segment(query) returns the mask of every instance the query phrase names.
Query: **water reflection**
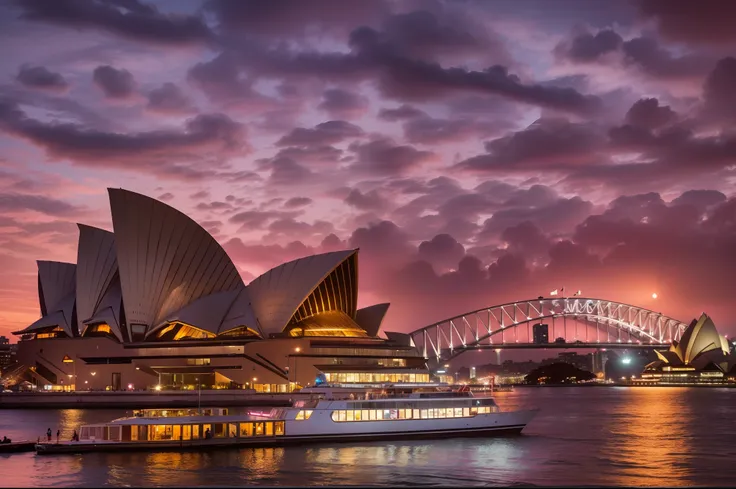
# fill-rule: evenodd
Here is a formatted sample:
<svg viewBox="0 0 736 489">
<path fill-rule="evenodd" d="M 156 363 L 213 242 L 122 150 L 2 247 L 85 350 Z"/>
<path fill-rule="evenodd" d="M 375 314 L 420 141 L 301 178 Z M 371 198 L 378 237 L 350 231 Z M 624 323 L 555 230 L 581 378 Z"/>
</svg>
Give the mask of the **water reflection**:
<svg viewBox="0 0 736 489">
<path fill-rule="evenodd" d="M 729 456 L 736 429 L 732 420 L 736 417 L 736 398 L 730 390 L 673 388 L 539 388 L 504 393 L 499 402 L 510 408 L 540 407 L 544 408 L 521 437 L 442 439 L 429 441 L 383 442 L 220 450 L 211 452 L 94 454 L 48 457 L 25 454 L 0 456 L 3 473 L 0 486 L 214 486 L 271 485 L 507 485 L 520 484 L 551 485 L 731 485 L 736 474 Z M 65 431 L 76 429 L 80 424 L 106 421 L 122 415 L 122 411 L 53 410 L 0 411 L 0 432 L 15 438 L 34 436 L 48 427 Z"/>
</svg>

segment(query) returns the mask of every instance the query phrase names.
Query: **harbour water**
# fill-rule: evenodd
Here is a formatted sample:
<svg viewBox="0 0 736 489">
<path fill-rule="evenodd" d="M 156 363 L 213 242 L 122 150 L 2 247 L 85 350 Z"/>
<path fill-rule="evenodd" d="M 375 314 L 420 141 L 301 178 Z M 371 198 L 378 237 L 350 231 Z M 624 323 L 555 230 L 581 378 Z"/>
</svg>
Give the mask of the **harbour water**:
<svg viewBox="0 0 736 489">
<path fill-rule="evenodd" d="M 736 475 L 732 454 L 736 431 L 736 393 L 733 389 L 592 387 L 524 388 L 497 394 L 499 404 L 506 409 L 536 407 L 543 409 L 521 436 L 337 444 L 224 450 L 199 453 L 132 453 L 72 455 L 39 457 L 32 453 L 0 455 L 0 487 L 210 486 L 372 485 L 376 486 L 417 485 L 500 486 L 512 485 L 553 486 L 655 486 L 732 485 Z M 67 436 L 82 423 L 107 421 L 125 413 L 120 410 L 0 410 L 0 437 L 6 435 L 16 440 L 39 437 L 48 427 Z"/>
</svg>

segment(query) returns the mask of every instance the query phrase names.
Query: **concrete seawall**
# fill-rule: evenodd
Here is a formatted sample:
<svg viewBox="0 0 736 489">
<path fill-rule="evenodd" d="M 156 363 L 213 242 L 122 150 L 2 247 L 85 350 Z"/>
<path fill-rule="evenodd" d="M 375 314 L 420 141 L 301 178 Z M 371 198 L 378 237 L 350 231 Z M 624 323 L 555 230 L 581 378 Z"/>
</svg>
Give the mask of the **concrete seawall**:
<svg viewBox="0 0 736 489">
<path fill-rule="evenodd" d="M 307 396 L 296 394 L 260 394 L 246 390 L 212 390 L 210 391 L 201 391 L 201 400 L 197 391 L 167 391 L 155 392 L 141 391 L 101 392 L 67 392 L 53 393 L 49 392 L 5 393 L 0 394 L 0 409 L 27 409 L 92 408 L 104 409 L 127 408 L 131 409 L 144 408 L 168 408 L 204 406 L 215 407 L 260 406 L 290 406 L 290 400 Z"/>
</svg>

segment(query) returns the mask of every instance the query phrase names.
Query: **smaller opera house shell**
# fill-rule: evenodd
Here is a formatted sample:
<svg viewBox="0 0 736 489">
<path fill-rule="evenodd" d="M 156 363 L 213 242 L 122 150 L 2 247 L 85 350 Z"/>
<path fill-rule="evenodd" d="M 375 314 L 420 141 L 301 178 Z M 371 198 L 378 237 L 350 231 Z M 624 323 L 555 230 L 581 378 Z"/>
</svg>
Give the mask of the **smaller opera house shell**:
<svg viewBox="0 0 736 489">
<path fill-rule="evenodd" d="M 114 233 L 79 223 L 77 263 L 38 261 L 38 289 L 41 318 L 16 334 L 21 337 L 15 376 L 47 389 L 139 389 L 160 385 L 165 388 L 191 388 L 196 383 L 214 387 L 249 387 L 268 392 L 282 392 L 312 383 L 318 373 L 324 373 L 328 380 L 355 383 L 429 381 L 426 366 L 407 335 L 386 332 L 387 340 L 378 336 L 388 303 L 358 309 L 358 250 L 345 250 L 304 257 L 273 268 L 246 285 L 226 252 L 208 232 L 186 215 L 155 199 L 122 189 L 108 189 Z"/>
<path fill-rule="evenodd" d="M 682 335 L 679 342 L 675 340 L 667 351 L 654 351 L 659 359 L 646 366 L 639 383 L 663 384 L 722 383 L 728 381 L 736 361 L 736 357 L 731 353 L 728 341 L 725 337 L 719 334 L 711 318 L 703 312 L 700 318 L 691 322 Z"/>
</svg>

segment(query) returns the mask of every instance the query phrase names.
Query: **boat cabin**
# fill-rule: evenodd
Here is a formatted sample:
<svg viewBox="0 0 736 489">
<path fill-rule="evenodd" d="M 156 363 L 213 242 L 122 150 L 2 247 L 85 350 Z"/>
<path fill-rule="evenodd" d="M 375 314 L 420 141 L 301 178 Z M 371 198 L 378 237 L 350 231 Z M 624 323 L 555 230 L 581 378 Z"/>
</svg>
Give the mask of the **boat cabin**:
<svg viewBox="0 0 736 489">
<path fill-rule="evenodd" d="M 200 416 L 225 416 L 229 413 L 227 408 L 208 408 L 194 408 L 172 409 L 149 409 L 133 410 L 133 417 L 144 418 L 171 417 Z"/>
</svg>

